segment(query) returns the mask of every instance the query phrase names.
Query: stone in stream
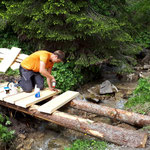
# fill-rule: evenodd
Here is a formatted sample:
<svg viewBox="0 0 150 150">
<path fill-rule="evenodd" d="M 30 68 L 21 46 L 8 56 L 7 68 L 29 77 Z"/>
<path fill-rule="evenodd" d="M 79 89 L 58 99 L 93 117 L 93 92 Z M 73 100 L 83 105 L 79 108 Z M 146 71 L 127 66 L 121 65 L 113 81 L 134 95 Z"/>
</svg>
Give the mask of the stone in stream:
<svg viewBox="0 0 150 150">
<path fill-rule="evenodd" d="M 108 80 L 104 81 L 100 86 L 100 94 L 108 94 L 116 92 L 118 92 L 118 89 Z"/>
<path fill-rule="evenodd" d="M 98 84 L 92 87 L 87 90 L 88 92 L 90 92 L 83 96 L 86 98 L 86 99 L 95 101 L 96 102 L 100 102 L 98 101 L 103 100 L 109 97 L 107 96 L 108 97 L 104 96 L 107 94 L 111 94 L 115 92 L 118 92 L 118 89 L 108 80 L 107 80 L 101 84 Z"/>
<path fill-rule="evenodd" d="M 150 65 L 145 65 L 144 64 L 143 69 L 146 70 L 150 69 Z"/>
</svg>

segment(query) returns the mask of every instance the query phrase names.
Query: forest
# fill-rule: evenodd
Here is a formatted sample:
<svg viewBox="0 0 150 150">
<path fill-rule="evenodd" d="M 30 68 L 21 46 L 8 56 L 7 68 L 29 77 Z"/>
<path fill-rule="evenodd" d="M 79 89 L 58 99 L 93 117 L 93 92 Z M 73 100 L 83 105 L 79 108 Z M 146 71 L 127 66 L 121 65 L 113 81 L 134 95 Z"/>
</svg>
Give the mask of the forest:
<svg viewBox="0 0 150 150">
<path fill-rule="evenodd" d="M 80 77 L 86 72 L 96 72 L 97 70 L 95 67 L 108 60 L 110 64 L 119 66 L 118 73 L 128 72 L 132 72 L 132 66 L 136 64 L 136 55 L 146 48 L 150 48 L 150 20 L 149 16 L 150 12 L 150 4 L 149 0 L 97 0 L 67 0 L 56 0 L 58 1 L 50 0 L 39 1 L 31 0 L 2 0 L 0 3 L 0 47 L 5 47 L 9 48 L 13 46 L 21 47 L 24 53 L 30 54 L 36 50 L 45 49 L 52 52 L 57 49 L 63 50 L 66 54 L 66 60 L 67 64 L 63 66 L 68 69 L 74 70 L 73 74 L 77 80 L 82 81 L 85 79 Z"/>
</svg>

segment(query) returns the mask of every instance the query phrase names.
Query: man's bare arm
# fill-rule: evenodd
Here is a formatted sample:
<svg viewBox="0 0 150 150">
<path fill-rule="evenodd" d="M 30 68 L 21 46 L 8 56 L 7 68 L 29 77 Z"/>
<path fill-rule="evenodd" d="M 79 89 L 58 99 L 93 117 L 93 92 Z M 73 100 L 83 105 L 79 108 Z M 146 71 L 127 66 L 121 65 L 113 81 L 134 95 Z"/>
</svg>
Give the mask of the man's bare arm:
<svg viewBox="0 0 150 150">
<path fill-rule="evenodd" d="M 44 62 L 42 61 L 40 61 L 40 68 L 39 72 L 44 76 L 47 78 L 51 79 L 50 80 L 54 79 L 54 78 L 47 70 Z"/>
<path fill-rule="evenodd" d="M 47 83 L 50 89 L 52 89 L 51 84 L 51 79 L 49 78 L 47 78 Z M 51 68 L 48 68 L 48 71 L 50 75 L 51 73 Z"/>
</svg>

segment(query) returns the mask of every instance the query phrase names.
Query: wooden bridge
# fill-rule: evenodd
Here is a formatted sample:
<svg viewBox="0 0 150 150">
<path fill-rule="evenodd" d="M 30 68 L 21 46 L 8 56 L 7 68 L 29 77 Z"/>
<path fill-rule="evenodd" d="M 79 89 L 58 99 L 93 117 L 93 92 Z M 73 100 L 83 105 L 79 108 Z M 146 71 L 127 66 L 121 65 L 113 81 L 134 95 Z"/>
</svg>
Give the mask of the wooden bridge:
<svg viewBox="0 0 150 150">
<path fill-rule="evenodd" d="M 124 110 L 116 109 L 96 104 L 81 100 L 77 100 L 77 96 L 79 96 L 79 92 L 73 91 L 68 91 L 60 94 L 60 91 L 56 92 L 57 91 L 49 91 L 49 89 L 45 89 L 41 91 L 41 95 L 39 98 L 35 98 L 35 92 L 27 93 L 20 91 L 16 94 L 5 94 L 4 89 L 7 83 L 0 83 L 0 105 L 28 114 L 41 119 L 46 120 L 65 127 L 78 131 L 97 137 L 101 139 L 115 143 L 121 145 L 125 145 L 131 147 L 145 147 L 147 140 L 148 134 L 144 132 L 136 131 L 125 129 L 115 126 L 110 125 L 100 122 L 95 122 L 91 120 L 59 111 L 59 109 L 65 105 L 88 112 L 98 114 L 98 115 L 105 116 L 135 125 L 143 126 L 146 125 L 150 125 L 150 116 L 142 115 L 131 112 L 128 112 Z M 22 56 L 19 51 L 13 58 L 13 60 L 7 59 L 6 54 L 2 53 L 0 48 L 0 53 L 3 57 L 0 66 L 0 71 L 5 72 L 16 60 L 21 62 Z M 5 62 L 9 61 L 9 65 L 5 66 Z M 8 55 L 9 51 L 6 50 Z"/>
</svg>

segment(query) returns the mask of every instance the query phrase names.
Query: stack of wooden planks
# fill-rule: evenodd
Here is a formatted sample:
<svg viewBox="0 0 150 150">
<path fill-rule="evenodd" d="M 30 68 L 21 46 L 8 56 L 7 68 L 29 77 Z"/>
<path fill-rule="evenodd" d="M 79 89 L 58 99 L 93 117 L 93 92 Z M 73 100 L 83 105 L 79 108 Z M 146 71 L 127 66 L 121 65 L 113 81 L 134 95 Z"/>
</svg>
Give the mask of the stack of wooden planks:
<svg viewBox="0 0 150 150">
<path fill-rule="evenodd" d="M 1 59 L 0 66 L 0 72 L 4 72 L 5 73 L 9 67 L 14 70 L 19 68 L 20 64 L 24 58 L 25 60 L 25 58 L 29 56 L 25 54 L 20 54 L 21 50 L 21 49 L 16 47 L 12 47 L 11 49 L 4 48 L 0 48 L 0 61 Z"/>
</svg>

